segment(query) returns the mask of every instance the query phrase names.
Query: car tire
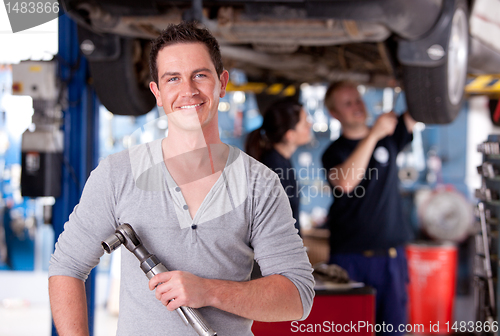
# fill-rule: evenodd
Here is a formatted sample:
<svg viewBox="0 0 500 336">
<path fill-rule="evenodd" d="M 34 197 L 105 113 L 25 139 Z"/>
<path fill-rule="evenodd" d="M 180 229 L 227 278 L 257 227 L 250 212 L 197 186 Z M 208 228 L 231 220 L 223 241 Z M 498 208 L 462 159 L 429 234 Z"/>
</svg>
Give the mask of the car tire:
<svg viewBox="0 0 500 336">
<path fill-rule="evenodd" d="M 146 42 L 135 39 L 120 38 L 120 54 L 118 59 L 110 61 L 90 61 L 89 63 L 92 80 L 93 85 L 101 103 L 113 114 L 120 115 L 138 116 L 150 112 L 155 105 L 156 101 L 154 96 L 150 90 L 148 85 L 149 81 L 148 58 L 149 50 Z"/>
<path fill-rule="evenodd" d="M 403 80 L 409 112 L 415 120 L 430 124 L 446 124 L 452 122 L 458 114 L 463 102 L 467 71 L 469 36 L 467 6 L 466 1 L 456 0 L 453 18 L 451 22 L 451 31 L 448 40 L 448 47 L 444 62 L 440 65 L 435 67 L 415 66 L 403 66 Z"/>
</svg>

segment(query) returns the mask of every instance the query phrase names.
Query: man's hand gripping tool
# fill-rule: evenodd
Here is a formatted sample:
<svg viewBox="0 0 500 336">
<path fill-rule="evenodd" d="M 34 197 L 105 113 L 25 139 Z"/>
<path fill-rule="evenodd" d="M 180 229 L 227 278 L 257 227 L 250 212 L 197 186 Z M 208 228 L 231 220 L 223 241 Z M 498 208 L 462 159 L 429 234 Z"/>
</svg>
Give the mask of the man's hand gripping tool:
<svg viewBox="0 0 500 336">
<path fill-rule="evenodd" d="M 101 242 L 103 248 L 108 254 L 112 252 L 122 245 L 122 244 L 139 259 L 141 268 L 149 279 L 153 278 L 157 274 L 168 271 L 166 267 L 162 264 L 154 254 L 149 253 L 145 247 L 142 244 L 138 236 L 130 225 L 125 223 L 117 227 L 116 232 L 105 240 Z M 182 307 L 175 309 L 186 325 L 191 325 L 200 336 L 216 336 L 217 334 L 208 324 L 198 311 L 190 307 L 180 306 Z"/>
</svg>

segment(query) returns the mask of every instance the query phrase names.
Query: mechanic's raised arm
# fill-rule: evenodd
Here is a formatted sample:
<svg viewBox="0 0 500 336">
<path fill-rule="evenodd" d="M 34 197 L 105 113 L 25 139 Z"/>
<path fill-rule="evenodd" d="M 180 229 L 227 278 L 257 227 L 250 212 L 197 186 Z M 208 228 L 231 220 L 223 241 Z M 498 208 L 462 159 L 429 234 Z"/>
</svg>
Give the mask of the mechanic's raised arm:
<svg viewBox="0 0 500 336">
<path fill-rule="evenodd" d="M 350 156 L 342 163 L 330 169 L 327 177 L 332 184 L 332 185 L 341 187 L 347 194 L 354 189 L 363 179 L 364 175 L 358 172 L 365 172 L 378 141 L 385 137 L 393 134 L 397 124 L 397 116 L 392 112 L 381 115 L 377 120 L 366 137 L 360 141 Z"/>
</svg>

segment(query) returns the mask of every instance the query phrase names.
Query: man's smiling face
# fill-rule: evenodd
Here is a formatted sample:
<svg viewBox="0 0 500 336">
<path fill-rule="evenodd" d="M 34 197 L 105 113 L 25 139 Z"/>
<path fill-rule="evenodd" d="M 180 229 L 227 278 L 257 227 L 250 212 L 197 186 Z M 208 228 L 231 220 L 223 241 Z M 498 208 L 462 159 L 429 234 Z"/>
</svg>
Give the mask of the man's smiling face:
<svg viewBox="0 0 500 336">
<path fill-rule="evenodd" d="M 178 43 L 162 48 L 157 55 L 158 73 L 158 84 L 151 82 L 150 87 L 156 98 L 158 106 L 162 106 L 168 117 L 170 127 L 187 130 L 194 130 L 205 127 L 211 123 L 217 122 L 217 114 L 219 99 L 225 95 L 225 90 L 228 80 L 228 74 L 225 70 L 219 78 L 206 46 L 201 43 Z"/>
</svg>

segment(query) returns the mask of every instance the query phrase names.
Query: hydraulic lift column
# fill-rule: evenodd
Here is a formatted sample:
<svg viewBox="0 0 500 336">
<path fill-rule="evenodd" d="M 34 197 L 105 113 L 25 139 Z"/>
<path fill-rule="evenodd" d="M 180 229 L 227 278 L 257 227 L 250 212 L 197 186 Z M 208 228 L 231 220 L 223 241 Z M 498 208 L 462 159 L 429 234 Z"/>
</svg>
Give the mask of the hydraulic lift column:
<svg viewBox="0 0 500 336">
<path fill-rule="evenodd" d="M 85 183 L 92 169 L 96 168 L 98 161 L 98 111 L 99 103 L 93 90 L 88 83 L 88 68 L 86 59 L 80 54 L 76 24 L 66 15 L 62 15 L 58 18 L 59 26 L 59 44 L 58 61 L 59 69 L 58 76 L 61 81 L 61 86 L 68 100 L 63 106 L 63 119 L 64 145 L 62 173 L 61 196 L 57 198 L 53 211 L 53 220 L 55 239 L 59 236 L 74 207 L 79 201 Z M 93 270 L 86 282 L 87 305 L 90 336 L 93 336 L 95 295 L 95 270 Z M 58 335 L 53 324 L 52 329 L 52 336 Z"/>
</svg>

